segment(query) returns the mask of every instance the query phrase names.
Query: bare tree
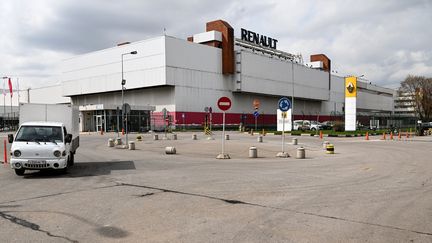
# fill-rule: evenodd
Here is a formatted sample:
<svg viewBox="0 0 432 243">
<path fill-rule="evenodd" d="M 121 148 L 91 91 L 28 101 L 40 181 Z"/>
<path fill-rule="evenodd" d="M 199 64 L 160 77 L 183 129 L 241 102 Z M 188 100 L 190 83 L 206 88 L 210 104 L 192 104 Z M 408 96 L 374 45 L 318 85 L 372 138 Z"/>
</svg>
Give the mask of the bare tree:
<svg viewBox="0 0 432 243">
<path fill-rule="evenodd" d="M 400 92 L 402 92 L 409 97 L 410 97 L 409 101 L 414 108 L 417 116 L 420 120 L 425 121 L 432 121 L 432 78 L 427 78 L 423 76 L 419 76 L 409 75 L 405 80 L 401 82 Z"/>
</svg>

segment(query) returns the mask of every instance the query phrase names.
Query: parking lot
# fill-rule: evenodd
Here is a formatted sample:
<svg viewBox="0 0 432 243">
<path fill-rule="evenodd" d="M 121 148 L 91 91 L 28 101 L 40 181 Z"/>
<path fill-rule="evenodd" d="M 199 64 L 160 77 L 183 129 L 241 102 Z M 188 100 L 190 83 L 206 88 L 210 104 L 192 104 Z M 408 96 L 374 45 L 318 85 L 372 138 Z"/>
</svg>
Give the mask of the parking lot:
<svg viewBox="0 0 432 243">
<path fill-rule="evenodd" d="M 200 132 L 197 140 L 192 140 L 192 132 L 178 133 L 178 140 L 163 139 L 164 135 L 159 133 L 160 140 L 154 141 L 151 134 L 145 134 L 142 142 L 136 142 L 136 150 L 109 148 L 106 141 L 116 134 L 80 134 L 81 143 L 76 156 L 76 164 L 66 173 L 28 171 L 24 177 L 19 177 L 8 167 L 0 165 L 0 237 L 3 242 L 346 242 L 432 242 L 432 137 L 416 137 L 399 141 L 382 141 L 380 136 L 373 137 L 367 142 L 364 137 L 342 138 L 325 138 L 297 136 L 298 145 L 291 145 L 292 136 L 286 136 L 286 149 L 291 158 L 277 158 L 276 154 L 281 151 L 281 136 L 267 134 L 262 143 L 257 142 L 257 136 L 229 131 L 230 139 L 224 144 L 231 159 L 223 160 L 215 159 L 221 150 L 221 133 L 217 132 L 212 141 Z M 326 154 L 322 147 L 323 140 L 335 144 L 335 154 Z M 306 159 L 295 159 L 296 149 L 301 146 L 306 149 Z M 258 158 L 247 158 L 250 146 L 257 146 Z M 178 152 L 174 155 L 165 155 L 165 146 L 174 146 Z M 135 140 L 136 135 L 130 135 L 130 140 Z"/>
</svg>

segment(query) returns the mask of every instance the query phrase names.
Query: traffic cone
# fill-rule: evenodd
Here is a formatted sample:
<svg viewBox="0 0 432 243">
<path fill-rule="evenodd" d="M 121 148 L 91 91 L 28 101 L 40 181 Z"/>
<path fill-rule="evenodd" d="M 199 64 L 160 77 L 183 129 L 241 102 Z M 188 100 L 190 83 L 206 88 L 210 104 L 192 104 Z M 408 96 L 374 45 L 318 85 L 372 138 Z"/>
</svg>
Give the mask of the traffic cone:
<svg viewBox="0 0 432 243">
<path fill-rule="evenodd" d="M 104 133 L 104 129 L 102 127 L 100 134 L 103 135 Z"/>
<path fill-rule="evenodd" d="M 390 135 L 390 140 L 393 140 L 393 132 L 391 132 Z"/>
<path fill-rule="evenodd" d="M 124 135 L 124 128 L 122 128 L 122 135 Z"/>
<path fill-rule="evenodd" d="M 365 140 L 369 140 L 369 135 L 367 131 L 366 133 Z"/>
<path fill-rule="evenodd" d="M 323 134 L 321 130 L 319 135 L 320 139 L 323 139 Z"/>
<path fill-rule="evenodd" d="M 382 140 L 386 140 L 386 135 L 384 131 L 383 134 Z"/>
</svg>

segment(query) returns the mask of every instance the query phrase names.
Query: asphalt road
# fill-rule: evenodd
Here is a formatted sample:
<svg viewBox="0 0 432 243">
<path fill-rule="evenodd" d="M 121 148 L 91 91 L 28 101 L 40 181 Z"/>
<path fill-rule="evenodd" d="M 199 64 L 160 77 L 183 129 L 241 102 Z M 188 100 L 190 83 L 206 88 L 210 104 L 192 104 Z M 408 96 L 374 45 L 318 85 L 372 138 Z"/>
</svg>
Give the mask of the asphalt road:
<svg viewBox="0 0 432 243">
<path fill-rule="evenodd" d="M 295 155 L 296 148 L 302 146 L 306 148 L 306 159 L 276 158 L 275 154 L 281 150 L 280 136 L 266 136 L 263 143 L 257 143 L 256 137 L 232 132 L 230 141 L 226 141 L 226 150 L 233 159 L 223 160 L 214 159 L 221 149 L 220 135 L 216 136 L 216 140 L 207 140 L 202 134 L 197 141 L 191 140 L 191 133 L 181 133 L 178 140 L 165 140 L 153 141 L 150 135 L 145 135 L 143 142 L 136 142 L 136 151 L 107 147 L 107 139 L 114 134 L 96 135 L 81 135 L 81 144 L 76 157 L 76 165 L 66 174 L 51 172 L 27 172 L 24 177 L 17 176 L 10 168 L 0 165 L 0 242 L 432 242 L 432 137 L 413 138 L 408 141 L 381 141 L 378 136 L 366 142 L 363 138 L 325 138 L 335 144 L 336 155 L 327 155 L 322 149 L 322 141 L 315 137 L 299 137 L 299 146 L 288 144 L 292 137 L 287 137 L 286 149 L 291 156 Z M 259 159 L 248 159 L 249 146 L 257 146 Z M 176 146 L 178 155 L 164 155 L 164 146 Z"/>
</svg>

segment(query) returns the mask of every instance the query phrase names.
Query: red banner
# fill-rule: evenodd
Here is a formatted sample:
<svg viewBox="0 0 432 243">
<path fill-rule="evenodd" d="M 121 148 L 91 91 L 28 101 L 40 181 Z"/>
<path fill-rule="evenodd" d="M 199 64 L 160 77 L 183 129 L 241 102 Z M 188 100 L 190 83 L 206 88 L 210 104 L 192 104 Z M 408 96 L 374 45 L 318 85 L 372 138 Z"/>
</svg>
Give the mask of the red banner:
<svg viewBox="0 0 432 243">
<path fill-rule="evenodd" d="M 11 79 L 9 77 L 8 82 L 9 87 L 11 98 L 13 96 L 12 85 Z"/>
</svg>

